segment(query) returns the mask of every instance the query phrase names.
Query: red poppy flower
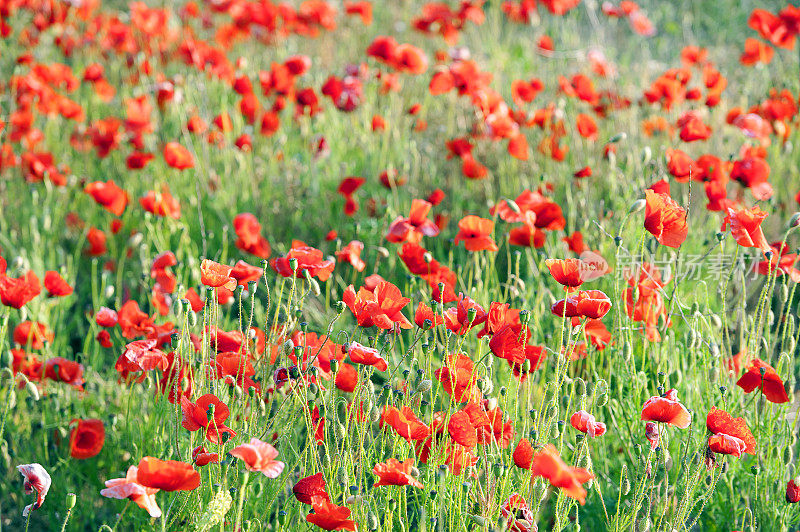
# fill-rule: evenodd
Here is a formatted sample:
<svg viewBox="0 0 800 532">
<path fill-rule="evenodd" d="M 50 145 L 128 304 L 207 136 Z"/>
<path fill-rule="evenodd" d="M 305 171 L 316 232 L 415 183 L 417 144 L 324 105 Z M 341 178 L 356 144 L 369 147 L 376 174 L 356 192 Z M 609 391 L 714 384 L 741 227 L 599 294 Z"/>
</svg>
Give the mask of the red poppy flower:
<svg viewBox="0 0 800 532">
<path fill-rule="evenodd" d="M 687 428 L 691 422 L 691 415 L 687 409 L 681 403 L 677 401 L 677 394 L 673 388 L 666 393 L 664 397 L 658 396 L 654 396 L 647 400 L 642 408 L 641 417 L 642 420 L 661 422 L 681 428 Z"/>
<path fill-rule="evenodd" d="M 316 496 L 312 498 L 311 503 L 315 513 L 309 513 L 306 517 L 306 521 L 315 525 L 325 530 L 342 530 L 355 531 L 358 525 L 353 521 L 348 519 L 352 511 L 345 507 L 336 505 L 332 503 L 326 498 Z"/>
<path fill-rule="evenodd" d="M 376 349 L 364 346 L 354 341 L 348 346 L 347 352 L 350 359 L 353 363 L 373 366 L 379 371 L 386 371 L 388 368 L 388 364 L 386 360 L 380 356 L 380 352 Z"/>
<path fill-rule="evenodd" d="M 73 287 L 68 284 L 57 271 L 47 271 L 45 274 L 43 283 L 46 290 L 51 297 L 62 297 L 67 296 L 73 293 Z"/>
<path fill-rule="evenodd" d="M 95 456 L 100 453 L 103 447 L 105 439 L 105 429 L 102 421 L 98 419 L 78 419 L 72 420 L 71 424 L 77 422 L 70 435 L 70 454 L 73 458 L 80 459 L 87 459 Z"/>
<path fill-rule="evenodd" d="M 268 241 L 261 235 L 261 225 L 253 214 L 249 213 L 241 213 L 234 218 L 233 222 L 235 231 L 237 235 L 236 247 L 246 252 L 262 258 L 268 258 L 271 252 L 271 248 Z"/>
<path fill-rule="evenodd" d="M 374 325 L 381 329 L 389 330 L 398 327 L 407 330 L 413 326 L 402 313 L 402 309 L 410 302 L 409 298 L 403 297 L 399 289 L 394 285 L 386 281 L 381 281 L 371 293 L 362 286 L 357 293 L 352 285 L 348 286 L 343 295 L 343 300 L 355 317 L 360 327 L 369 327 Z"/>
<path fill-rule="evenodd" d="M 381 425 L 387 424 L 393 428 L 397 434 L 405 439 L 409 442 L 414 441 L 424 440 L 430 436 L 431 431 L 429 427 L 420 421 L 409 407 L 405 406 L 400 410 L 392 406 L 385 406 L 382 414 Z"/>
<path fill-rule="evenodd" d="M 146 339 L 132 342 L 126 345 L 126 349 L 118 359 L 115 365 L 115 369 L 121 373 L 130 372 L 143 372 L 143 377 L 145 372 L 155 369 L 163 370 L 167 367 L 168 361 L 165 353 L 156 347 L 158 342 L 155 339 L 151 340 Z"/>
<path fill-rule="evenodd" d="M 786 403 L 790 400 L 784 387 L 784 383 L 774 368 L 759 358 L 754 358 L 749 363 L 744 373 L 739 379 L 736 384 L 743 389 L 745 393 L 749 393 L 758 388 L 763 392 L 768 401 L 775 403 Z"/>
<path fill-rule="evenodd" d="M 148 191 L 145 196 L 140 198 L 139 202 L 143 209 L 158 216 L 166 217 L 170 217 L 174 219 L 179 219 L 181 214 L 180 203 L 171 194 L 168 187 L 165 184 L 160 193 L 153 191 Z"/>
<path fill-rule="evenodd" d="M 229 453 L 234 457 L 239 458 L 245 462 L 245 467 L 250 471 L 262 472 L 267 478 L 278 478 L 286 465 L 282 462 L 275 460 L 278 455 L 278 451 L 271 445 L 256 438 L 251 438 L 250 443 L 242 444 L 232 449 Z"/>
<path fill-rule="evenodd" d="M 556 448 L 552 444 L 548 444 L 544 449 L 535 453 L 532 460 L 532 472 L 534 477 L 540 476 L 548 479 L 553 486 L 563 489 L 564 494 L 579 501 L 581 505 L 585 504 L 585 500 L 587 492 L 581 485 L 594 478 L 594 475 L 585 469 L 568 466 L 560 457 Z"/>
<path fill-rule="evenodd" d="M 201 264 L 201 281 L 206 286 L 217 288 L 218 287 L 223 287 L 229 290 L 233 290 L 236 286 L 236 279 L 231 276 L 232 267 L 217 263 L 208 259 L 204 259 Z"/>
<path fill-rule="evenodd" d="M 85 187 L 84 192 L 92 196 L 97 203 L 116 216 L 122 215 L 129 201 L 128 194 L 124 190 L 117 186 L 113 179 L 106 182 L 97 181 L 89 184 Z"/>
<path fill-rule="evenodd" d="M 18 309 L 20 309 L 34 298 L 40 294 L 41 288 L 38 277 L 33 272 L 30 271 L 18 278 L 7 277 L 4 273 L 0 272 L 0 301 L 3 305 Z"/>
<path fill-rule="evenodd" d="M 409 215 L 407 218 L 401 216 L 397 217 L 390 225 L 386 238 L 390 242 L 396 243 L 409 242 L 414 244 L 418 244 L 424 236 L 433 237 L 439 235 L 439 229 L 437 225 L 426 217 L 432 208 L 432 204 L 424 200 L 418 199 L 413 199 Z"/>
<path fill-rule="evenodd" d="M 101 496 L 118 499 L 129 499 L 142 509 L 147 510 L 150 516 L 156 518 L 160 517 L 163 514 L 157 504 L 155 495 L 160 489 L 145 487 L 138 482 L 138 470 L 137 466 L 130 466 L 125 477 L 105 481 L 105 488 L 100 491 Z"/>
<path fill-rule="evenodd" d="M 743 452 L 754 454 L 756 446 L 756 441 L 743 418 L 733 418 L 730 414 L 713 406 L 707 417 L 707 427 L 710 432 L 714 434 L 724 434 L 732 436 L 736 438 L 744 443 Z"/>
<path fill-rule="evenodd" d="M 417 480 L 412 474 L 413 460 L 410 458 L 402 462 L 393 458 L 391 458 L 385 462 L 376 464 L 372 471 L 380 478 L 375 482 L 374 486 L 401 486 L 408 485 L 418 488 L 423 488 L 422 483 Z"/>
<path fill-rule="evenodd" d="M 532 465 L 534 452 L 533 448 L 530 442 L 527 438 L 522 438 L 518 443 L 512 455 L 513 460 L 516 466 L 522 469 L 530 469 Z"/>
<path fill-rule="evenodd" d="M 478 442 L 483 445 L 496 445 L 503 450 L 508 447 L 512 439 L 516 436 L 516 432 L 511 421 L 503 421 L 504 414 L 500 408 L 495 408 L 486 412 L 489 422 L 488 424 L 481 424 L 478 428 Z"/>
<path fill-rule="evenodd" d="M 567 289 L 573 289 L 578 287 L 584 282 L 582 271 L 582 262 L 578 259 L 547 259 L 545 263 L 551 275 L 556 281 Z"/>
<path fill-rule="evenodd" d="M 586 291 L 581 291 L 571 295 L 565 299 L 557 301 L 551 308 L 551 312 L 558 317 L 584 317 L 592 319 L 599 319 L 605 316 L 612 306 L 611 302 L 607 295 L 601 291 L 597 290 L 588 290 Z"/>
<path fill-rule="evenodd" d="M 494 229 L 494 221 L 473 215 L 468 215 L 461 219 L 458 225 L 459 231 L 455 238 L 454 243 L 457 244 L 463 241 L 465 248 L 469 251 L 479 251 L 486 250 L 496 252 L 498 248 L 491 236 Z"/>
<path fill-rule="evenodd" d="M 737 437 L 722 433 L 710 436 L 708 440 L 708 446 L 709 450 L 715 453 L 730 455 L 739 458 L 746 448 L 745 443 Z"/>
<path fill-rule="evenodd" d="M 663 245 L 674 248 L 679 248 L 688 235 L 688 226 L 686 220 L 686 210 L 681 207 L 671 198 L 666 194 L 647 189 L 646 194 L 646 205 L 644 227 L 649 232 Z"/>
<path fill-rule="evenodd" d="M 46 325 L 39 322 L 24 321 L 17 325 L 13 332 L 13 336 L 14 342 L 29 349 L 37 350 L 43 348 L 45 342 L 52 342 L 54 338 L 52 331 L 49 331 Z"/>
<path fill-rule="evenodd" d="M 800 482 L 797 482 L 794 478 L 788 481 L 786 489 L 786 501 L 791 504 L 795 503 L 800 502 Z"/>
<path fill-rule="evenodd" d="M 179 170 L 182 170 L 194 167 L 194 161 L 190 151 L 178 143 L 173 141 L 166 144 L 164 148 L 163 155 L 166 163 L 170 166 Z"/>
<path fill-rule="evenodd" d="M 163 460 L 147 456 L 138 463 L 137 482 L 145 487 L 171 492 L 176 491 L 190 491 L 196 489 L 200 483 L 200 474 L 189 464 L 181 461 Z"/>
<path fill-rule="evenodd" d="M 491 338 L 489 345 L 490 349 L 495 356 L 505 359 L 515 375 L 523 381 L 529 373 L 538 369 L 546 358 L 546 351 L 543 347 L 528 344 L 531 334 L 529 329 L 519 324 L 511 324 L 503 327 Z M 525 364 L 526 360 L 530 365 L 529 371 L 525 372 Z"/>
<path fill-rule="evenodd" d="M 730 225 L 731 233 L 739 245 L 746 247 L 752 247 L 760 249 L 765 252 L 771 250 L 762 229 L 761 224 L 768 215 L 757 206 L 744 209 L 737 211 L 728 207 L 728 213 L 723 222 L 721 230 L 723 231 Z"/>
<path fill-rule="evenodd" d="M 210 463 L 219 463 L 219 457 L 218 453 L 210 453 L 206 450 L 204 446 L 199 446 L 192 450 L 192 459 L 195 464 L 200 467 L 204 466 Z"/>
<path fill-rule="evenodd" d="M 192 403 L 186 396 L 181 397 L 182 426 L 192 432 L 205 428 L 205 436 L 210 442 L 218 444 L 236 436 L 236 432 L 223 424 L 230 414 L 227 405 L 220 400 L 213 394 L 205 394 L 197 399 L 197 403 Z"/>
<path fill-rule="evenodd" d="M 272 268 L 280 275 L 284 277 L 290 277 L 294 275 L 299 278 L 304 277 L 304 272 L 307 271 L 311 277 L 317 277 L 321 281 L 327 281 L 333 271 L 335 264 L 334 260 L 323 260 L 323 256 L 322 251 L 305 245 L 298 242 L 293 242 L 293 246 L 289 251 L 286 256 L 273 259 L 270 263 Z M 291 259 L 297 259 L 297 268 L 294 272 L 290 265 Z"/>
<path fill-rule="evenodd" d="M 535 522 L 536 517 L 529 507 L 526 501 L 521 495 L 514 493 L 501 505 L 500 510 L 501 516 L 507 520 L 506 530 L 513 532 L 537 532 L 538 528 Z"/>
<path fill-rule="evenodd" d="M 449 434 L 454 441 L 468 449 L 474 448 L 477 444 L 477 433 L 476 429 L 472 424 L 469 415 L 462 410 L 452 414 L 448 423 L 447 428 Z"/>
<path fill-rule="evenodd" d="M 43 373 L 44 377 L 57 382 L 63 382 L 70 385 L 74 388 L 82 391 L 84 382 L 83 376 L 84 368 L 80 363 L 66 359 L 62 357 L 56 357 L 46 361 Z"/>
<path fill-rule="evenodd" d="M 336 258 L 342 262 L 351 264 L 357 272 L 362 272 L 366 268 L 366 264 L 361 257 L 361 253 L 364 248 L 363 242 L 353 240 L 340 250 L 336 252 Z"/>
<path fill-rule="evenodd" d="M 293 487 L 292 491 L 297 500 L 305 504 L 312 504 L 312 499 L 318 497 L 330 500 L 326 488 L 326 483 L 323 473 L 320 472 L 314 475 L 300 479 Z"/>
<path fill-rule="evenodd" d="M 434 374 L 435 378 L 441 383 L 443 389 L 458 403 L 468 402 L 478 398 L 482 395 L 475 385 L 477 380 L 477 376 L 474 368 L 474 364 L 470 357 L 461 353 L 454 353 L 446 356 L 444 362 L 444 366 L 436 370 Z"/>
<path fill-rule="evenodd" d="M 604 423 L 596 421 L 594 416 L 583 410 L 579 410 L 572 415 L 570 419 L 570 424 L 576 429 L 586 434 L 590 437 L 601 436 L 606 432 L 606 426 Z"/>
</svg>

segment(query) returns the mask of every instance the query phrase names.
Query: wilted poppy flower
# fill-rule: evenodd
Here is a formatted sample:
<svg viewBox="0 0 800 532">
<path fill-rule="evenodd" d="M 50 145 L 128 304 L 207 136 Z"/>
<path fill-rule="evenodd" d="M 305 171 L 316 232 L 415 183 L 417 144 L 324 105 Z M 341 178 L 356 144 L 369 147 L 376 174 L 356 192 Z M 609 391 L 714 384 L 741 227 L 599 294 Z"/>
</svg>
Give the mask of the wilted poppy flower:
<svg viewBox="0 0 800 532">
<path fill-rule="evenodd" d="M 347 519 L 352 512 L 348 508 L 331 503 L 327 497 L 313 496 L 311 503 L 315 513 L 309 513 L 306 517 L 306 521 L 315 525 L 325 530 L 343 530 L 354 531 L 357 529 L 357 525 L 354 521 Z"/>
<path fill-rule="evenodd" d="M 498 248 L 491 236 L 494 228 L 494 221 L 473 215 L 468 215 L 461 219 L 458 225 L 459 231 L 455 238 L 454 243 L 464 242 L 465 248 L 469 251 L 479 251 L 486 250 L 494 252 L 498 250 Z"/>
<path fill-rule="evenodd" d="M 236 436 L 236 432 L 231 429 L 224 424 L 230 413 L 226 404 L 220 400 L 213 394 L 205 394 L 197 399 L 195 404 L 184 396 L 181 396 L 182 426 L 192 432 L 205 428 L 205 437 L 213 443 L 218 444 Z"/>
<path fill-rule="evenodd" d="M 71 422 L 76 424 L 70 435 L 70 454 L 73 458 L 82 459 L 87 459 L 95 456 L 100 453 L 103 447 L 105 439 L 105 429 L 102 421 L 98 419 L 76 419 Z"/>
<path fill-rule="evenodd" d="M 784 383 L 773 367 L 757 357 L 749 362 L 744 374 L 739 379 L 736 384 L 743 389 L 748 394 L 757 388 L 761 390 L 769 401 L 775 403 L 786 403 L 790 400 L 784 386 Z"/>
<path fill-rule="evenodd" d="M 641 420 L 661 422 L 681 428 L 687 428 L 691 422 L 691 415 L 687 409 L 677 400 L 677 394 L 675 390 L 671 389 L 666 393 L 664 397 L 658 396 L 654 396 L 647 400 L 643 406 L 641 414 Z"/>
<path fill-rule="evenodd" d="M 413 462 L 410 458 L 402 462 L 393 458 L 391 458 L 385 462 L 376 464 L 372 471 L 379 477 L 378 481 L 373 486 L 401 486 L 408 485 L 418 488 L 423 488 L 422 483 L 417 480 L 412 474 Z"/>
<path fill-rule="evenodd" d="M 163 155 L 166 163 L 170 166 L 179 170 L 182 170 L 194 167 L 194 161 L 190 151 L 178 143 L 173 141 L 166 144 L 163 151 Z"/>
<path fill-rule="evenodd" d="M 51 478 L 47 471 L 38 463 L 29 464 L 18 465 L 17 469 L 24 478 L 24 483 L 23 485 L 25 493 L 29 495 L 36 491 L 36 501 L 32 504 L 25 506 L 22 515 L 26 518 L 31 510 L 35 510 L 41 507 L 50 488 L 51 484 Z"/>
<path fill-rule="evenodd" d="M 48 293 L 52 297 L 62 297 L 67 296 L 73 293 L 73 287 L 68 284 L 57 271 L 46 271 L 44 278 L 44 286 Z"/>
<path fill-rule="evenodd" d="M 320 281 L 327 281 L 334 269 L 335 261 L 328 259 L 324 261 L 322 251 L 298 242 L 293 242 L 293 246 L 289 251 L 286 256 L 273 259 L 270 263 L 272 268 L 280 275 L 284 277 L 290 277 L 294 275 L 299 278 L 304 277 L 306 270 L 311 277 L 318 277 Z M 296 270 L 292 270 L 291 263 L 292 259 L 297 260 L 297 265 Z"/>
<path fill-rule="evenodd" d="M 275 460 L 278 455 L 278 451 L 271 445 L 256 438 L 251 438 L 250 442 L 236 447 L 228 452 L 233 456 L 239 458 L 244 461 L 246 468 L 251 471 L 261 472 L 268 478 L 277 478 L 282 472 L 285 466 L 283 462 Z"/>
<path fill-rule="evenodd" d="M 548 479 L 553 486 L 563 489 L 564 494 L 579 501 L 581 505 L 585 504 L 585 500 L 587 492 L 581 485 L 594 478 L 594 475 L 585 469 L 568 466 L 560 457 L 557 449 L 552 444 L 548 444 L 544 449 L 535 453 L 532 460 L 532 472 L 534 477 L 540 476 Z"/>
<path fill-rule="evenodd" d="M 200 474 L 189 464 L 181 461 L 163 460 L 147 456 L 138 463 L 137 482 L 146 488 L 153 488 L 170 492 L 175 491 L 190 491 L 196 489 L 200 483 Z"/>
<path fill-rule="evenodd" d="M 101 496 L 118 499 L 129 499 L 141 508 L 147 510 L 149 515 L 155 518 L 159 517 L 163 514 L 157 504 L 155 495 L 160 489 L 146 487 L 138 483 L 138 468 L 135 466 L 130 466 L 125 477 L 105 481 L 106 488 L 100 491 Z"/>
<path fill-rule="evenodd" d="M 305 504 L 312 504 L 313 497 L 320 497 L 326 499 L 330 499 L 326 489 L 326 484 L 323 473 L 319 472 L 317 474 L 300 479 L 293 487 L 292 491 L 297 500 Z"/>
<path fill-rule="evenodd" d="M 604 423 L 596 421 L 594 416 L 583 410 L 579 410 L 572 415 L 570 419 L 570 424 L 576 429 L 586 434 L 591 437 L 602 436 L 606 431 L 606 426 Z"/>
<path fill-rule="evenodd" d="M 752 247 L 760 249 L 765 252 L 771 250 L 762 230 L 761 224 L 768 215 L 757 206 L 736 211 L 732 208 L 728 208 L 728 213 L 723 222 L 721 230 L 723 231 L 730 225 L 731 233 L 738 244 L 744 247 Z"/>
<path fill-rule="evenodd" d="M 663 245 L 674 248 L 679 248 L 688 235 L 688 226 L 686 220 L 686 210 L 679 206 L 668 194 L 660 193 L 647 189 L 646 194 L 646 205 L 644 227 L 649 232 Z"/>
<path fill-rule="evenodd" d="M 528 506 L 527 502 L 521 495 L 514 493 L 501 505 L 500 510 L 501 516 L 507 520 L 506 530 L 513 532 L 537 532 L 538 528 L 535 522 L 535 516 Z"/>
</svg>

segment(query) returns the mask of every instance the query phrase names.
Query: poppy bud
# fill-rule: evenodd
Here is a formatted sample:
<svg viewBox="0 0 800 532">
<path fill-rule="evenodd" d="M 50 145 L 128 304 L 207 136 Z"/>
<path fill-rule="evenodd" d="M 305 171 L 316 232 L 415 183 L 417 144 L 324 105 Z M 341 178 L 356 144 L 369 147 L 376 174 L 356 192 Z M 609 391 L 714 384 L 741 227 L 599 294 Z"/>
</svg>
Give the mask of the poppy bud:
<svg viewBox="0 0 800 532">
<path fill-rule="evenodd" d="M 800 225 L 800 212 L 795 212 L 790 219 L 789 224 L 789 228 L 792 229 Z"/>
<path fill-rule="evenodd" d="M 640 198 L 632 203 L 628 210 L 628 214 L 633 214 L 642 210 L 646 205 L 646 199 Z"/>
<path fill-rule="evenodd" d="M 13 374 L 10 368 L 6 367 L 7 368 L 3 368 L 2 372 L 0 372 L 0 381 L 8 379 L 13 379 Z"/>
<path fill-rule="evenodd" d="M 13 356 L 10 351 L 5 350 L 0 357 L 0 366 L 7 368 L 11 367 L 13 363 Z"/>
<path fill-rule="evenodd" d="M 388 258 L 390 255 L 389 250 L 384 247 L 381 246 L 377 248 L 377 249 L 378 254 L 383 258 Z"/>
<path fill-rule="evenodd" d="M 432 381 L 429 379 L 424 379 L 426 380 L 422 380 L 417 388 L 417 392 L 423 394 L 429 392 L 432 388 Z"/>
<path fill-rule="evenodd" d="M 370 411 L 370 418 L 371 422 L 375 423 L 376 422 L 380 419 L 381 415 L 379 408 L 377 406 L 373 406 Z"/>
<path fill-rule="evenodd" d="M 321 295 L 321 289 L 316 279 L 310 278 L 309 277 L 309 282 L 311 290 L 314 295 L 318 297 Z M 304 271 L 308 272 L 308 269 Z"/>
<path fill-rule="evenodd" d="M 612 144 L 614 143 L 618 143 L 627 139 L 627 133 L 623 132 L 621 132 L 611 137 L 608 142 Z"/>
<path fill-rule="evenodd" d="M 379 521 L 375 513 L 370 510 L 367 515 L 367 526 L 369 530 L 377 530 L 379 525 Z"/>
<path fill-rule="evenodd" d="M 33 401 L 38 401 L 40 398 L 38 389 L 35 384 L 29 381 L 25 384 L 25 386 L 26 390 L 30 396 L 35 400 Z"/>
</svg>

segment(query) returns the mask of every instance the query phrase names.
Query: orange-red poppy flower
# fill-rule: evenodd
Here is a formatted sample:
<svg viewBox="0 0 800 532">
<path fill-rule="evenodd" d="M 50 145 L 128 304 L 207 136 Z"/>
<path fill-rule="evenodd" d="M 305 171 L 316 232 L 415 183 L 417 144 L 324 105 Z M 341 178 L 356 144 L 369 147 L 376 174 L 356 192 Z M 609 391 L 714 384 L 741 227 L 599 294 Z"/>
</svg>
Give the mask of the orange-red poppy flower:
<svg viewBox="0 0 800 532">
<path fill-rule="evenodd" d="M 38 277 L 32 271 L 28 271 L 26 274 L 18 278 L 7 277 L 4 272 L 0 272 L 0 301 L 3 305 L 18 309 L 22 308 L 26 304 L 41 293 L 41 288 Z"/>
<path fill-rule="evenodd" d="M 512 455 L 513 460 L 516 466 L 522 469 L 529 469 L 532 467 L 534 451 L 530 441 L 526 438 L 522 438 L 518 443 Z"/>
<path fill-rule="evenodd" d="M 231 276 L 232 267 L 220 264 L 208 259 L 204 259 L 201 263 L 201 282 L 206 286 L 215 288 L 222 287 L 232 291 L 237 285 L 236 279 Z"/>
<path fill-rule="evenodd" d="M 459 231 L 455 238 L 454 243 L 457 244 L 463 241 L 465 248 L 469 251 L 479 251 L 486 250 L 494 252 L 499 250 L 491 235 L 494 229 L 494 221 L 473 215 L 468 215 L 461 219 L 458 225 Z"/>
<path fill-rule="evenodd" d="M 691 415 L 687 409 L 677 399 L 677 393 L 674 389 L 670 389 L 663 397 L 659 396 L 654 396 L 647 400 L 643 406 L 641 414 L 641 420 L 660 422 L 675 426 L 679 428 L 687 428 L 691 422 Z"/>
<path fill-rule="evenodd" d="M 147 456 L 138 463 L 137 482 L 147 488 L 152 488 L 170 492 L 175 491 L 190 491 L 196 489 L 200 483 L 200 474 L 189 464 L 181 461 L 163 460 Z"/>
<path fill-rule="evenodd" d="M 102 450 L 105 440 L 105 429 L 102 421 L 98 419 L 75 419 L 70 423 L 76 423 L 70 434 L 70 454 L 73 458 L 80 459 L 87 459 L 96 456 Z"/>
<path fill-rule="evenodd" d="M 611 308 L 612 304 L 609 298 L 604 292 L 597 290 L 582 290 L 554 303 L 551 308 L 551 312 L 558 317 L 584 317 L 597 320 L 605 316 Z"/>
<path fill-rule="evenodd" d="M 116 216 L 122 215 L 129 201 L 129 196 L 124 190 L 117 186 L 113 179 L 106 182 L 98 181 L 90 183 L 84 188 L 84 192 L 92 196 L 97 203 Z"/>
<path fill-rule="evenodd" d="M 775 403 L 786 403 L 790 400 L 784 386 L 784 383 L 773 367 L 764 361 L 758 358 L 754 358 L 749 363 L 744 373 L 739 379 L 736 384 L 743 389 L 748 394 L 757 388 L 761 390 L 769 401 Z"/>
<path fill-rule="evenodd" d="M 64 280 L 58 272 L 54 271 L 46 271 L 43 282 L 45 288 L 51 297 L 62 297 L 67 296 L 73 293 L 73 287 Z"/>
<path fill-rule="evenodd" d="M 14 342 L 24 347 L 35 350 L 42 349 L 45 342 L 52 342 L 54 338 L 53 332 L 48 329 L 46 325 L 39 322 L 25 321 L 18 324 L 13 331 L 13 336 Z"/>
<path fill-rule="evenodd" d="M 335 264 L 334 260 L 327 259 L 323 260 L 323 253 L 319 250 L 299 242 L 294 242 L 286 256 L 273 259 L 270 263 L 272 268 L 280 275 L 284 277 L 290 277 L 294 275 L 299 278 L 303 278 L 306 270 L 311 277 L 316 277 L 321 281 L 327 281 L 333 271 Z M 297 260 L 297 265 L 296 270 L 291 270 L 292 259 Z"/>
<path fill-rule="evenodd" d="M 383 411 L 381 421 L 382 425 L 387 424 L 393 428 L 397 434 L 405 439 L 409 442 L 416 440 L 424 440 L 430 436 L 431 432 L 430 428 L 419 420 L 410 408 L 405 406 L 400 410 L 392 406 L 386 406 Z"/>
<path fill-rule="evenodd" d="M 323 473 L 320 472 L 310 476 L 300 479 L 293 487 L 292 491 L 297 500 L 305 504 L 312 504 L 312 499 L 315 497 L 329 498 L 326 488 L 326 483 Z"/>
<path fill-rule="evenodd" d="M 66 383 L 78 390 L 83 390 L 84 381 L 83 376 L 84 370 L 83 365 L 77 362 L 60 357 L 55 357 L 46 361 L 43 373 L 44 377 L 53 381 Z"/>
<path fill-rule="evenodd" d="M 567 289 L 573 289 L 579 287 L 584 281 L 582 263 L 580 259 L 569 258 L 571 259 L 547 259 L 545 263 L 551 275 L 556 281 Z"/>
<path fill-rule="evenodd" d="M 768 215 L 757 206 L 754 207 L 742 209 L 737 211 L 728 207 L 728 213 L 723 222 L 721 230 L 723 231 L 730 225 L 731 233 L 738 244 L 744 247 L 752 247 L 760 249 L 765 252 L 771 250 L 762 229 L 761 224 Z"/>
<path fill-rule="evenodd" d="M 688 225 L 686 221 L 686 210 L 679 206 L 668 194 L 658 193 L 649 189 L 646 192 L 646 203 L 644 227 L 649 232 L 663 245 L 674 248 L 679 248 L 688 235 Z"/>
<path fill-rule="evenodd" d="M 231 455 L 244 461 L 246 468 L 251 471 L 261 472 L 268 478 L 277 478 L 282 472 L 285 466 L 284 463 L 275 459 L 278 455 L 278 451 L 271 445 L 262 441 L 257 438 L 251 438 L 250 442 L 238 446 L 229 451 Z"/>
<path fill-rule="evenodd" d="M 380 355 L 380 351 L 376 349 L 364 346 L 354 341 L 348 346 L 347 353 L 350 359 L 353 363 L 367 365 L 375 367 L 379 371 L 386 371 L 388 368 L 388 362 Z"/>
<path fill-rule="evenodd" d="M 205 447 L 201 445 L 192 450 L 192 459 L 195 464 L 200 467 L 204 466 L 210 463 L 219 463 L 219 457 L 218 453 L 212 453 L 207 451 Z"/>
<path fill-rule="evenodd" d="M 481 396 L 480 392 L 476 386 L 477 376 L 474 368 L 474 364 L 470 357 L 462 353 L 449 354 L 445 357 L 444 366 L 436 370 L 434 374 L 435 378 L 439 380 L 444 390 L 458 403 L 468 402 Z"/>
<path fill-rule="evenodd" d="M 409 330 L 412 326 L 409 320 L 402 314 L 402 309 L 410 302 L 409 298 L 403 297 L 399 289 L 394 285 L 386 281 L 380 281 L 372 292 L 362 286 L 357 293 L 352 285 L 348 286 L 343 295 L 343 300 L 355 317 L 361 327 L 375 326 L 381 329 L 389 330 L 397 327 Z"/>
<path fill-rule="evenodd" d="M 328 498 L 316 496 L 310 500 L 315 513 L 309 513 L 306 517 L 306 521 L 315 525 L 325 530 L 342 530 L 355 531 L 357 528 L 357 524 L 348 518 L 352 512 L 348 508 L 331 503 Z"/>
<path fill-rule="evenodd" d="M 205 394 L 197 399 L 197 403 L 192 403 L 186 396 L 181 396 L 182 426 L 192 432 L 197 431 L 204 427 L 206 437 L 210 442 L 218 444 L 236 436 L 236 432 L 224 425 L 230 413 L 226 404 L 220 400 L 213 394 Z"/>
<path fill-rule="evenodd" d="M 579 501 L 581 505 L 585 504 L 585 500 L 587 492 L 581 485 L 594 478 L 594 475 L 585 469 L 568 466 L 560 457 L 557 449 L 552 444 L 548 444 L 545 448 L 535 453 L 532 460 L 532 472 L 534 477 L 540 476 L 548 479 L 553 486 L 563 489 L 564 494 Z"/>
<path fill-rule="evenodd" d="M 182 170 L 194 167 L 194 161 L 190 151 L 178 143 L 173 141 L 166 144 L 163 151 L 163 155 L 165 160 L 168 165 L 179 170 Z"/>
<path fill-rule="evenodd" d="M 385 462 L 376 464 L 372 472 L 379 477 L 378 481 L 373 486 L 402 486 L 407 485 L 418 488 L 423 488 L 423 484 L 412 475 L 413 460 L 410 458 L 402 462 L 393 458 L 391 458 Z"/>
<path fill-rule="evenodd" d="M 506 530 L 513 532 L 537 532 L 538 528 L 535 522 L 535 516 L 528 506 L 527 502 L 521 495 L 514 493 L 500 506 L 500 513 L 507 521 Z"/>
<path fill-rule="evenodd" d="M 725 411 L 712 407 L 707 416 L 707 427 L 710 432 L 714 434 L 725 434 L 736 438 L 744 443 L 742 451 L 747 453 L 754 454 L 756 446 L 755 439 L 743 418 L 735 418 Z"/>
</svg>

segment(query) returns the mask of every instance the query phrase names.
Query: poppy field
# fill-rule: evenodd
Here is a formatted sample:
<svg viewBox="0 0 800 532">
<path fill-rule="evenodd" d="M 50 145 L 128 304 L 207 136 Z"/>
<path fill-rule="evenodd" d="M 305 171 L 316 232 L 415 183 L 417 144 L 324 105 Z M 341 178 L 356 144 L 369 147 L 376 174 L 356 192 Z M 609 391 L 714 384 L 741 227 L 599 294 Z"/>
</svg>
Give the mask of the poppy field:
<svg viewBox="0 0 800 532">
<path fill-rule="evenodd" d="M 176 1 L 0 0 L 0 530 L 177 531 L 779 531 L 800 530 L 800 444 L 798 440 L 800 277 L 800 7 L 784 1 L 476 0 L 180 0 Z"/>
</svg>

